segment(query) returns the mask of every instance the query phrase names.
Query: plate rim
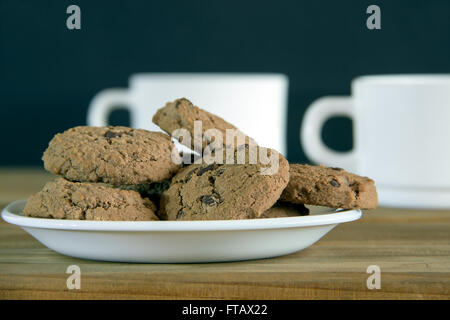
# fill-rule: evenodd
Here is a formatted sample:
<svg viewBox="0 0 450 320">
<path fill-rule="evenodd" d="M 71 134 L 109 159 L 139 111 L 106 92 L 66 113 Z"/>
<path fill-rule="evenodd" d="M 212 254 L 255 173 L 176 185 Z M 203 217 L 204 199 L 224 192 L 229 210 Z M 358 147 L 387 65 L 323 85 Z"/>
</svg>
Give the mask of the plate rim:
<svg viewBox="0 0 450 320">
<path fill-rule="evenodd" d="M 183 232 L 198 231 L 223 231 L 246 230 L 271 229 L 309 227 L 331 225 L 358 220 L 362 215 L 361 209 L 334 209 L 330 208 L 331 213 L 294 217 L 271 218 L 259 219 L 225 220 L 190 221 L 101 221 L 53 219 L 26 217 L 16 213 L 22 210 L 27 200 L 23 199 L 9 203 L 2 211 L 1 215 L 4 221 L 22 227 L 56 230 L 91 231 L 120 231 L 124 232 L 141 231 Z"/>
</svg>

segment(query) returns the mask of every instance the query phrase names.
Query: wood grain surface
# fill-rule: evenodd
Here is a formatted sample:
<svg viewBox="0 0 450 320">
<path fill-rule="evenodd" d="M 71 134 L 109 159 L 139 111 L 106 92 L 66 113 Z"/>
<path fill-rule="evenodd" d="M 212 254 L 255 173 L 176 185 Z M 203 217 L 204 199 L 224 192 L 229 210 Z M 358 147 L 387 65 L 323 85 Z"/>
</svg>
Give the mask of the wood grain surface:
<svg viewBox="0 0 450 320">
<path fill-rule="evenodd" d="M 450 299 L 450 211 L 426 211 L 381 208 L 367 213 L 358 221 L 340 225 L 311 247 L 291 255 L 269 259 L 240 262 L 196 264 L 144 264 L 110 263 L 77 259 L 61 255 L 48 249 L 18 227 L 0 221 L 0 299 Z M 38 191 L 52 176 L 40 169 L 2 168 L 0 172 L 0 206 Z M 81 290 L 68 290 L 66 284 L 67 277 L 66 270 L 69 265 L 78 265 L 81 269 Z M 369 275 L 366 271 L 369 265 L 378 265 L 381 270 L 381 289 L 368 290 L 366 282 Z"/>
</svg>

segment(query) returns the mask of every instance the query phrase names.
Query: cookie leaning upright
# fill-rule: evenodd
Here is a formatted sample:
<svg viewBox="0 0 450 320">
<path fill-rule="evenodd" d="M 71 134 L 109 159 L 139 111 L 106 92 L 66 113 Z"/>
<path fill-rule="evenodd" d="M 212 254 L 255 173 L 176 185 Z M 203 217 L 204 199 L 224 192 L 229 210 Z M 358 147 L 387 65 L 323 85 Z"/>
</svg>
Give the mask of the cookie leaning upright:
<svg viewBox="0 0 450 320">
<path fill-rule="evenodd" d="M 276 156 L 277 168 L 268 174 L 266 166 L 258 162 L 253 164 L 246 160 L 245 164 L 221 164 L 217 163 L 205 164 L 192 164 L 182 169 L 172 180 L 171 186 L 163 193 L 161 198 L 159 216 L 171 220 L 208 220 L 247 219 L 258 218 L 276 202 L 289 181 L 289 165 L 286 159 L 274 150 L 257 147 Z"/>
<path fill-rule="evenodd" d="M 340 168 L 331 168 L 323 166 L 314 166 L 303 164 L 290 164 L 290 180 L 288 185 L 281 195 L 281 201 L 339 208 L 346 208 L 375 209 L 378 201 L 376 188 L 373 180 L 369 178 L 350 173 Z"/>
<path fill-rule="evenodd" d="M 196 133 L 203 136 L 201 143 L 203 150 L 214 138 L 206 132 L 209 130 L 217 130 L 223 135 L 223 146 L 232 145 L 230 144 L 237 145 L 236 141 L 226 141 L 226 136 L 227 130 L 233 130 L 235 134 L 243 140 L 245 145 L 251 139 L 233 125 L 227 122 L 223 119 L 196 106 L 194 106 L 187 98 L 181 98 L 172 102 L 168 102 L 165 106 L 159 109 L 153 117 L 152 121 L 171 136 L 178 129 L 183 129 L 187 130 L 192 138 L 192 142 L 181 141 L 179 142 L 192 149 L 193 147 L 195 137 L 194 126 L 196 121 L 201 121 L 201 132 Z"/>
<path fill-rule="evenodd" d="M 179 166 L 171 161 L 171 153 L 174 146 L 169 136 L 163 133 L 125 127 L 100 127 L 78 126 L 54 136 L 43 156 L 45 169 L 72 181 L 101 182 L 113 185 L 132 185 L 162 181 L 170 178 L 178 171 Z"/>
</svg>

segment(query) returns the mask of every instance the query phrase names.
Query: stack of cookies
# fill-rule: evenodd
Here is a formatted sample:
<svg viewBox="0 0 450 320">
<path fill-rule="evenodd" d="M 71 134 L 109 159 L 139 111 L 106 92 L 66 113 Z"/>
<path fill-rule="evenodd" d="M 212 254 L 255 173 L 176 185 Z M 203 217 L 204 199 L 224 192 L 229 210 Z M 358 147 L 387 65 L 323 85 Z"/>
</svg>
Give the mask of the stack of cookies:
<svg viewBox="0 0 450 320">
<path fill-rule="evenodd" d="M 154 115 L 153 122 L 168 134 L 124 127 L 75 127 L 55 136 L 44 153 L 43 158 L 45 169 L 61 177 L 47 183 L 41 191 L 30 197 L 24 209 L 25 215 L 45 218 L 116 221 L 173 220 L 212 220 L 287 217 L 308 214 L 305 204 L 339 208 L 351 208 L 374 209 L 377 204 L 377 194 L 373 180 L 346 172 L 342 169 L 288 163 L 286 159 L 275 150 L 258 146 L 255 141 L 221 118 L 195 106 L 187 99 L 182 98 L 168 103 Z M 196 157 L 179 154 L 171 139 L 172 137 L 198 153 Z M 232 139 L 223 139 L 229 132 L 233 132 Z"/>
<path fill-rule="evenodd" d="M 164 184 L 178 171 L 180 166 L 171 162 L 171 152 L 174 147 L 170 137 L 163 133 L 123 127 L 75 127 L 55 136 L 50 142 L 48 147 L 43 156 L 45 169 L 60 176 L 54 180 L 47 183 L 41 191 L 30 197 L 24 209 L 25 214 L 30 216 L 61 219 L 114 220 L 158 220 L 156 204 L 148 196 L 142 197 L 141 193 L 149 193 Z"/>
</svg>

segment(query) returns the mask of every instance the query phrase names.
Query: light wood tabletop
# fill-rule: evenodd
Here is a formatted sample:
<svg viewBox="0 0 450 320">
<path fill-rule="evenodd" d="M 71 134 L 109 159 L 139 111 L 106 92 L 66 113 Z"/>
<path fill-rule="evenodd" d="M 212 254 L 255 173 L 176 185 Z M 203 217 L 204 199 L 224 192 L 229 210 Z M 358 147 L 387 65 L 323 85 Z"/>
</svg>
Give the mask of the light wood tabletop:
<svg viewBox="0 0 450 320">
<path fill-rule="evenodd" d="M 360 220 L 338 226 L 318 242 L 309 248 L 290 255 L 270 259 L 224 263 L 186 264 L 141 264 L 113 263 L 83 260 L 64 256 L 48 249 L 18 227 L 0 221 L 0 299 L 450 299 L 450 210 L 416 210 L 380 208 L 373 211 L 365 212 Z M 27 197 L 41 188 L 52 176 L 41 169 L 27 168 L 0 168 L 0 206 L 4 207 L 9 202 Z M 81 270 L 81 289 L 68 289 L 66 283 L 69 276 L 66 272 L 69 265 L 78 265 Z M 379 266 L 381 273 L 380 289 L 367 289 L 367 279 L 372 275 L 366 271 L 370 265 Z"/>
</svg>

